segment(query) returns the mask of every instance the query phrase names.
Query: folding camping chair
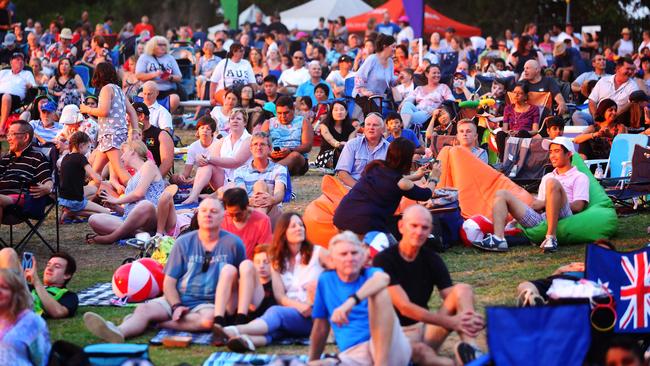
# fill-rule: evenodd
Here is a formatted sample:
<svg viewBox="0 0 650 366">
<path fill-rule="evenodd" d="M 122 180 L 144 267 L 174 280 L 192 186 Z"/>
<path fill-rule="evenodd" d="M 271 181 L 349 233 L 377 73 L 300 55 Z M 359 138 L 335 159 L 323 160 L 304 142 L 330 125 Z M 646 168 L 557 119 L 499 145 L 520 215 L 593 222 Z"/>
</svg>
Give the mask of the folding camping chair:
<svg viewBox="0 0 650 366">
<path fill-rule="evenodd" d="M 53 190 L 51 195 L 39 198 L 33 198 L 28 191 L 28 187 L 24 187 L 24 191 L 19 194 L 24 196 L 24 205 L 20 206 L 16 204 L 5 207 L 3 211 L 3 217 L 1 225 L 9 225 L 9 240 L 8 242 L 0 237 L 0 246 L 5 247 L 12 247 L 17 251 L 29 242 L 35 234 L 52 252 L 59 251 L 59 223 L 58 200 L 58 170 L 56 166 L 56 162 L 58 153 L 56 147 L 52 146 L 42 147 L 38 147 L 34 146 L 34 148 L 42 152 L 52 167 Z M 56 250 L 44 237 L 39 230 L 53 209 L 55 213 L 55 230 Z M 14 241 L 14 226 L 25 222 L 29 229 L 22 239 L 16 243 Z"/>
<path fill-rule="evenodd" d="M 590 168 L 594 165 L 599 164 L 605 164 L 604 176 L 611 178 L 623 178 L 628 177 L 631 173 L 631 161 L 636 145 L 645 146 L 648 144 L 648 136 L 641 134 L 620 134 L 614 137 L 611 148 L 610 154 L 608 159 L 599 159 L 585 160 L 585 164 Z"/>
<path fill-rule="evenodd" d="M 650 208 L 650 200 L 647 199 L 650 194 L 650 148 L 639 144 L 633 146 L 634 150 L 630 162 L 623 162 L 621 165 L 625 166 L 629 163 L 631 170 L 628 180 L 627 168 L 623 170 L 623 177 L 614 179 L 617 184 L 606 188 L 606 192 L 612 201 L 617 205 L 633 209 L 634 210 Z M 600 182 L 606 184 L 609 179 L 605 179 Z"/>
<path fill-rule="evenodd" d="M 539 129 L 541 132 L 544 128 L 544 121 L 546 117 L 552 113 L 552 104 L 553 100 L 550 92 L 541 92 L 529 91 L 528 94 L 528 103 L 535 106 L 539 107 L 539 114 L 540 118 L 539 125 Z M 514 92 L 507 92 L 506 104 L 510 104 L 514 103 L 515 97 Z"/>
</svg>

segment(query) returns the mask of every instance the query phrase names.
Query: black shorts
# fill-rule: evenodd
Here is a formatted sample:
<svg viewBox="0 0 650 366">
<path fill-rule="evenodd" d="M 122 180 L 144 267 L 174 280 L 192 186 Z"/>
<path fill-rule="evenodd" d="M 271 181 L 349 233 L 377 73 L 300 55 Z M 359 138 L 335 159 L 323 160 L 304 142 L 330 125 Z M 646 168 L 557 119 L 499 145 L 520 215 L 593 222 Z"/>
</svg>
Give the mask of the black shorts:
<svg viewBox="0 0 650 366">
<path fill-rule="evenodd" d="M 10 93 L 11 99 L 11 104 L 10 111 L 12 112 L 21 107 L 22 105 L 22 99 L 18 96 L 11 94 Z"/>
<path fill-rule="evenodd" d="M 178 94 L 177 90 L 175 89 L 171 89 L 169 90 L 163 91 L 159 91 L 159 96 L 158 94 L 157 101 L 158 101 L 162 100 L 169 96 L 173 94 Z"/>
</svg>

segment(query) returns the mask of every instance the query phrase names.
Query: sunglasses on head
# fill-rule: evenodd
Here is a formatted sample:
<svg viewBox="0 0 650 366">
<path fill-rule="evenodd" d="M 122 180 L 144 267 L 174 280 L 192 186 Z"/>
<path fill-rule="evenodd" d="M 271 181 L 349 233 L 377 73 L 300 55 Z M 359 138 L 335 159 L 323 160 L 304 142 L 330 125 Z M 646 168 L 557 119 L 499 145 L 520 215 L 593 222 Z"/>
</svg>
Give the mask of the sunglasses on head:
<svg viewBox="0 0 650 366">
<path fill-rule="evenodd" d="M 212 252 L 205 252 L 204 255 L 202 266 L 202 272 L 205 273 L 209 268 L 210 264 L 212 260 Z"/>
</svg>

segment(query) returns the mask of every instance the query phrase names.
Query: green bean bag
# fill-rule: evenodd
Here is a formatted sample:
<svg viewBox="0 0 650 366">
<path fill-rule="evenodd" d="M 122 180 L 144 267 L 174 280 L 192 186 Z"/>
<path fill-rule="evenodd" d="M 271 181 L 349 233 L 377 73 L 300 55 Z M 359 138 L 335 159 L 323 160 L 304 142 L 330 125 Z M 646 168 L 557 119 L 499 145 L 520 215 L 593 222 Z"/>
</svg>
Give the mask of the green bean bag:
<svg viewBox="0 0 650 366">
<path fill-rule="evenodd" d="M 611 200 L 606 194 L 604 189 L 594 177 L 581 158 L 577 153 L 573 153 L 572 164 L 588 176 L 590 181 L 589 188 L 590 200 L 587 208 L 582 212 L 560 220 L 558 224 L 557 235 L 558 242 L 562 245 L 567 244 L 576 244 L 593 242 L 598 239 L 607 238 L 611 238 L 617 231 L 617 227 L 618 223 L 615 209 Z M 526 236 L 534 243 L 540 243 L 544 240 L 547 228 L 546 221 L 537 226 L 530 228 L 522 228 Z"/>
</svg>

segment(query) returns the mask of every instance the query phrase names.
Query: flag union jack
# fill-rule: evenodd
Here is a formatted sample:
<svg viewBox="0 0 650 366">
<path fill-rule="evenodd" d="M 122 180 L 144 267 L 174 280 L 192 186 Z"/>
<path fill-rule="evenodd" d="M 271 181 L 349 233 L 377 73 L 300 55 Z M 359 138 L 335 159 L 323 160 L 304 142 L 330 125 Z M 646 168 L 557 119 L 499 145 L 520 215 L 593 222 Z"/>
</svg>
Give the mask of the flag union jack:
<svg viewBox="0 0 650 366">
<path fill-rule="evenodd" d="M 644 328 L 648 327 L 648 321 L 650 313 L 650 267 L 648 263 L 648 259 L 647 252 L 635 253 L 633 257 L 633 264 L 631 258 L 623 255 L 620 263 L 629 283 L 620 287 L 620 299 L 623 305 L 627 304 L 625 311 L 620 318 L 619 329 L 623 330 Z"/>
</svg>

